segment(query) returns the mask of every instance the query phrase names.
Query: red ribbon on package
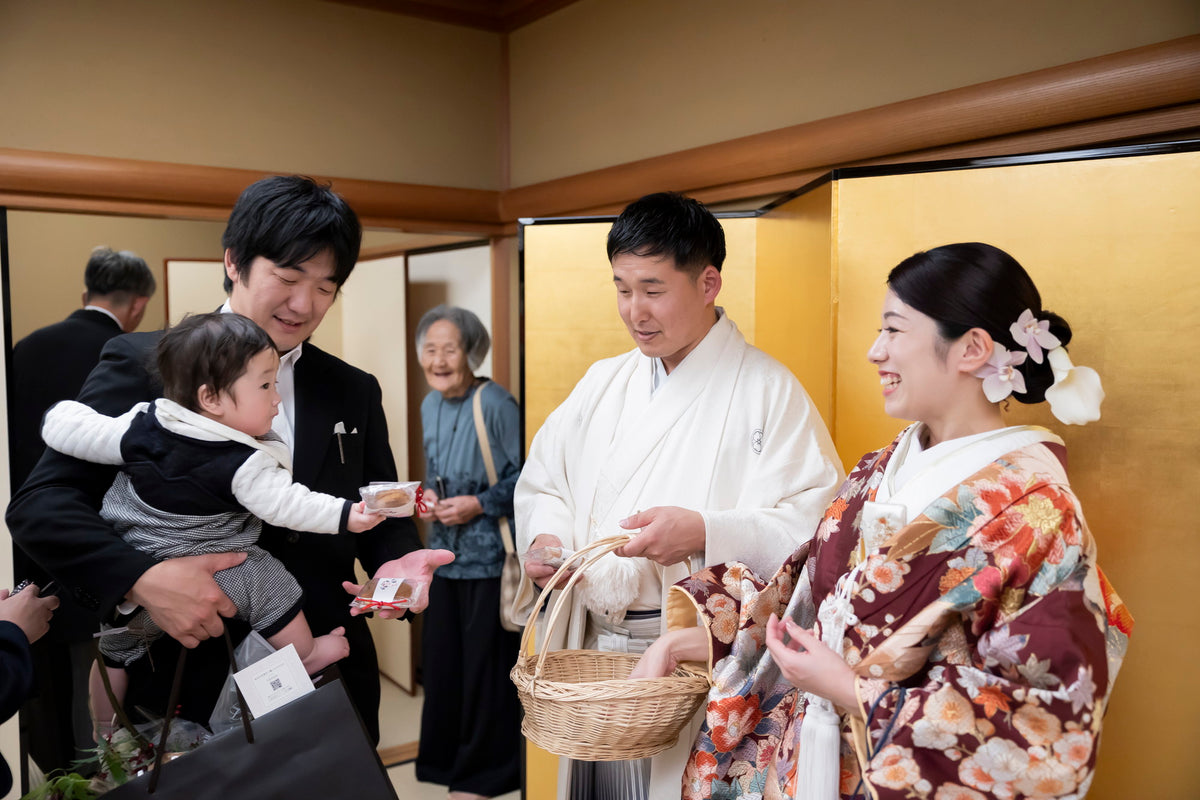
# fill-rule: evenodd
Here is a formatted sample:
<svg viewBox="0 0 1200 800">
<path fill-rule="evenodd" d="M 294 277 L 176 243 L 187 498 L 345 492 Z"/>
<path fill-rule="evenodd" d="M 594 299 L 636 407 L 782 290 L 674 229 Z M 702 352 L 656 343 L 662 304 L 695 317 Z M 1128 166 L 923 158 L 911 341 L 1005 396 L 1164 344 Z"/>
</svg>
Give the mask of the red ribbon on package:
<svg viewBox="0 0 1200 800">
<path fill-rule="evenodd" d="M 415 507 L 418 514 L 423 514 L 427 513 L 429 509 L 428 505 L 424 501 L 424 494 L 422 486 L 418 486 L 416 489 L 415 502 Z"/>
</svg>

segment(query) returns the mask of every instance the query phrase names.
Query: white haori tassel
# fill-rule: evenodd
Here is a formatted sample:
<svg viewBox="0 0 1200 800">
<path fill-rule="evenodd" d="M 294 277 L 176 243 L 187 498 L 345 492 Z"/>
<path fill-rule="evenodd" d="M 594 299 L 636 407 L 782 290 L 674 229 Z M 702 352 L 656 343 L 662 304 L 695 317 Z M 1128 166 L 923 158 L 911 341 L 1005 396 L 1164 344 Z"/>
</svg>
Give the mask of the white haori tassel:
<svg viewBox="0 0 1200 800">
<path fill-rule="evenodd" d="M 794 800 L 836 800 L 839 796 L 840 770 L 840 717 L 829 700 L 811 693 L 805 693 L 806 707 L 801 729 L 797 758 L 797 792 Z M 858 620 L 853 612 L 851 596 L 857 577 L 866 563 L 865 559 L 840 579 L 834 592 L 823 600 L 818 611 L 821 641 L 839 655 L 843 654 L 844 635 L 847 626 L 857 624 Z"/>
<path fill-rule="evenodd" d="M 583 605 L 592 612 L 604 617 L 621 618 L 638 597 L 640 578 L 638 566 L 635 559 L 619 557 L 609 552 L 590 566 L 585 580 L 576 587 Z"/>
<path fill-rule="evenodd" d="M 839 796 L 840 768 L 840 717 L 827 699 L 805 692 L 806 708 L 801 730 L 797 766 L 797 790 L 794 800 L 836 800 Z"/>
</svg>

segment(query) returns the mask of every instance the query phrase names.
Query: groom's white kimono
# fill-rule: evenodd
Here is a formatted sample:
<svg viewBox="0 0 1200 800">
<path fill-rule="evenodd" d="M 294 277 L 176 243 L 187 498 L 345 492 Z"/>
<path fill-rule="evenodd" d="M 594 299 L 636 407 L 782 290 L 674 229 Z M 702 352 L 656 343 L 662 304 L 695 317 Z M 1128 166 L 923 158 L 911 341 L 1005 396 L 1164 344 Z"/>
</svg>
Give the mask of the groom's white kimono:
<svg viewBox="0 0 1200 800">
<path fill-rule="evenodd" d="M 524 553 L 538 534 L 554 534 L 571 550 L 622 531 L 617 522 L 637 511 L 657 506 L 676 506 L 701 511 L 706 527 L 705 550 L 693 560 L 707 565 L 737 560 L 768 576 L 813 533 L 844 474 L 825 425 L 799 382 L 784 366 L 748 343 L 720 308 L 716 325 L 652 394 L 652 360 L 637 350 L 595 363 L 537 433 L 514 495 L 518 553 Z M 667 587 L 691 573 L 687 562 L 665 568 L 641 558 L 620 560 L 636 569 L 629 609 L 661 608 Z M 684 731 L 676 748 L 653 759 L 650 797 L 678 797 L 684 762 L 696 731 Z M 588 614 L 576 590 L 568 629 L 545 646 L 582 648 Z M 591 591 L 621 581 L 621 575 L 609 571 L 602 582 L 589 570 Z M 526 577 L 517 602 L 531 602 L 537 595 Z"/>
</svg>

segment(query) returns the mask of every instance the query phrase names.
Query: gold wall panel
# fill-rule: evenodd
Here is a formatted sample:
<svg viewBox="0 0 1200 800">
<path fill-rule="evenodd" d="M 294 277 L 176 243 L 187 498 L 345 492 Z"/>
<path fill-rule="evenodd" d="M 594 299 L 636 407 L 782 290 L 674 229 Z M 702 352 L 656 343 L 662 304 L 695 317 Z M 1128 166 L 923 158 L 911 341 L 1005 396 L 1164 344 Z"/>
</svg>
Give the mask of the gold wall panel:
<svg viewBox="0 0 1200 800">
<path fill-rule="evenodd" d="M 1097 368 L 1107 393 L 1101 421 L 1084 427 L 1064 426 L 1052 417 L 1046 405 L 1026 406 L 1013 402 L 1008 417 L 1013 424 L 1040 423 L 1062 435 L 1069 447 L 1071 479 L 1099 545 L 1101 563 L 1137 620 L 1131 647 L 1110 704 L 1097 776 L 1088 798 L 1189 797 L 1200 783 L 1198 761 L 1189 753 L 1200 716 L 1200 704 L 1193 686 L 1200 649 L 1200 626 L 1183 599 L 1187 584 L 1164 567 L 1200 563 L 1200 546 L 1194 518 L 1185 507 L 1200 486 L 1200 418 L 1194 407 L 1200 383 L 1192 354 L 1200 331 L 1200 153 L 1180 154 L 844 180 L 838 182 L 836 208 L 838 285 L 836 443 L 846 464 L 889 440 L 903 424 L 884 415 L 876 372 L 864 356 L 876 333 L 887 271 L 913 252 L 956 241 L 985 241 L 1007 250 L 1026 267 L 1041 291 L 1044 304 L 1071 322 L 1074 338 L 1069 348 L 1076 363 Z"/>
<path fill-rule="evenodd" d="M 772 210 L 757 220 L 758 260 L 756 272 L 755 343 L 790 369 L 805 387 L 830 430 L 834 424 L 834 370 L 836 299 L 833 294 L 832 202 L 834 185 L 827 183 Z"/>
</svg>

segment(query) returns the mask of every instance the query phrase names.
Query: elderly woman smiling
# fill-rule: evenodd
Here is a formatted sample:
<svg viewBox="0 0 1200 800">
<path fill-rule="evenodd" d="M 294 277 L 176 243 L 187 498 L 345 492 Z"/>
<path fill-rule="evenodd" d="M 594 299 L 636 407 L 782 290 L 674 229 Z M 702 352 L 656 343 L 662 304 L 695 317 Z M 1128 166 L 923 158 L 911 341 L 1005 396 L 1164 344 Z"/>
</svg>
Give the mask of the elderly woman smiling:
<svg viewBox="0 0 1200 800">
<path fill-rule="evenodd" d="M 519 635 L 503 630 L 499 622 L 500 580 L 505 554 L 497 520 L 512 515 L 512 495 L 520 470 L 519 412 L 516 401 L 504 388 L 473 373 L 488 352 L 491 338 L 476 315 L 465 309 L 442 305 L 429 310 L 417 324 L 417 352 L 430 389 L 421 406 L 428 497 L 435 501 L 423 517 L 432 521 L 430 546 L 453 551 L 456 561 L 440 569 L 433 579 L 423 625 L 422 662 L 425 697 L 416 770 L 417 779 L 448 786 L 452 800 L 491 797 L 517 789 L 519 781 L 519 703 L 508 673 L 516 658 Z M 473 402 L 479 396 L 484 424 L 498 479 L 490 487 L 474 419 Z"/>
</svg>

